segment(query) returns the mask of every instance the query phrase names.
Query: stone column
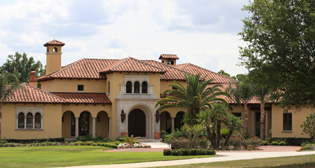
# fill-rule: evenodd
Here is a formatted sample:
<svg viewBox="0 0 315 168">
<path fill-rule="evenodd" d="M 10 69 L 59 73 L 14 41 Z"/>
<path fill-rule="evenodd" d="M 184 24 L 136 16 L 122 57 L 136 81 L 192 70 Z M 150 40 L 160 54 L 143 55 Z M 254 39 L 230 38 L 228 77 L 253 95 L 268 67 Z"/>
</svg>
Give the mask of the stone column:
<svg viewBox="0 0 315 168">
<path fill-rule="evenodd" d="M 75 137 L 78 137 L 79 135 L 79 117 L 75 117 Z"/>
<path fill-rule="evenodd" d="M 255 131 L 256 133 L 255 126 L 256 122 L 255 118 L 256 120 L 255 114 L 256 116 L 256 112 L 254 110 L 252 113 L 252 129 L 251 133 L 252 131 L 252 136 L 255 136 Z"/>
<path fill-rule="evenodd" d="M 32 126 L 34 130 L 35 128 L 35 115 L 32 114 L 32 121 L 33 125 Z"/>
<path fill-rule="evenodd" d="M 96 129 L 95 124 L 95 119 L 97 118 L 93 117 L 92 118 L 92 137 L 95 138 Z"/>
<path fill-rule="evenodd" d="M 171 132 L 174 132 L 175 128 L 175 123 L 174 119 L 176 118 L 172 117 L 171 118 Z"/>
<path fill-rule="evenodd" d="M 265 139 L 269 138 L 269 111 L 265 111 Z"/>
<path fill-rule="evenodd" d="M 28 115 L 24 114 L 24 129 L 28 128 L 27 127 L 26 124 L 27 126 L 26 120 L 27 122 L 27 116 Z"/>
</svg>

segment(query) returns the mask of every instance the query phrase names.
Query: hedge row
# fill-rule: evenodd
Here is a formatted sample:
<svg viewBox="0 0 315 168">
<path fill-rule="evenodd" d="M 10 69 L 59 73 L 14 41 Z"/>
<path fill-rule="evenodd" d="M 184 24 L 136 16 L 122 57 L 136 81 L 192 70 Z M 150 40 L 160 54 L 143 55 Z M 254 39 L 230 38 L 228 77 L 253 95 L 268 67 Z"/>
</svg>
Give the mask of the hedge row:
<svg viewBox="0 0 315 168">
<path fill-rule="evenodd" d="M 96 143 L 92 141 L 87 141 L 85 142 L 79 141 L 75 142 L 71 142 L 70 145 L 73 146 L 102 146 L 112 148 L 117 148 L 118 144 L 117 146 L 117 143 L 113 142 L 106 142 L 108 143 L 102 142 L 104 143 L 98 142 Z"/>
<path fill-rule="evenodd" d="M 48 142 L 64 142 L 64 138 L 51 138 L 47 139 L 2 139 L 2 141 L 5 140 L 6 142 L 13 143 L 33 143 Z"/>
<path fill-rule="evenodd" d="M 310 138 L 272 138 L 272 141 L 279 141 L 277 142 L 285 141 L 286 143 L 286 145 L 296 146 L 300 146 L 301 144 L 305 142 L 309 142 L 311 141 Z"/>
<path fill-rule="evenodd" d="M 166 156 L 171 156 L 171 155 L 176 156 L 180 156 L 197 155 L 215 155 L 216 153 L 216 151 L 215 150 L 201 149 L 174 149 L 176 150 L 165 149 L 163 153 L 165 157 Z"/>
</svg>

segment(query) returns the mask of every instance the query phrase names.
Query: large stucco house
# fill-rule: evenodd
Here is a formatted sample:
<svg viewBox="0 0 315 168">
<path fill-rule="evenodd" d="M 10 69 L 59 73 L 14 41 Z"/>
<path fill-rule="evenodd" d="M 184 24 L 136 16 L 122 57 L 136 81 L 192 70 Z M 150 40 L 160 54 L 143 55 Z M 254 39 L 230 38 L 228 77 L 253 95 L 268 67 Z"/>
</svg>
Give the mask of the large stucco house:
<svg viewBox="0 0 315 168">
<path fill-rule="evenodd" d="M 2 106 L 2 126 L 1 139 L 24 139 L 73 138 L 90 134 L 94 136 L 101 136 L 112 139 L 126 134 L 138 136 L 149 139 L 153 139 L 155 134 L 163 130 L 170 132 L 181 126 L 181 121 L 186 110 L 181 108 L 170 108 L 158 113 L 155 104 L 163 91 L 169 88 L 173 81 L 177 81 L 186 86 L 184 74 L 200 74 L 208 79 L 213 79 L 212 84 L 221 84 L 226 87 L 231 79 L 206 69 L 190 63 L 180 64 L 175 63 L 179 59 L 176 55 L 166 54 L 160 55 L 159 60 L 140 60 L 130 57 L 122 59 L 80 59 L 66 66 L 61 67 L 62 48 L 65 44 L 55 39 L 44 44 L 47 49 L 46 56 L 46 74 L 36 79 L 35 72 L 32 72 L 30 84 L 25 83 L 11 94 Z M 303 109 L 299 112 L 291 111 L 287 113 L 275 104 L 266 104 L 266 119 L 265 123 L 266 137 L 270 136 L 269 132 L 272 128 L 272 137 L 308 137 L 302 134 L 301 123 L 306 119 L 306 115 L 311 114 L 311 109 Z M 254 135 L 259 135 L 260 120 L 260 111 L 259 102 L 254 99 L 249 104 L 249 134 Z M 244 110 L 242 106 L 238 106 L 233 100 L 227 99 L 233 108 L 232 113 L 244 119 Z M 37 82 L 41 82 L 41 89 L 37 88 Z"/>
</svg>

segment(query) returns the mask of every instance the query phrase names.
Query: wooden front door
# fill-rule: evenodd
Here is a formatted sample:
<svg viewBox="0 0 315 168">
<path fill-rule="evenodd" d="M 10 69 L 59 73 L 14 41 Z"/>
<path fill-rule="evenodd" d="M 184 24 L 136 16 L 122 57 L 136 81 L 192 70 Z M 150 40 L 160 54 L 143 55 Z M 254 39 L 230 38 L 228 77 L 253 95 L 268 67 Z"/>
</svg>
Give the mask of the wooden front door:
<svg viewBox="0 0 315 168">
<path fill-rule="evenodd" d="M 129 136 L 133 135 L 135 137 L 145 137 L 146 125 L 146 119 L 145 115 L 143 111 L 139 109 L 135 109 L 130 112 L 128 118 L 128 134 Z"/>
</svg>

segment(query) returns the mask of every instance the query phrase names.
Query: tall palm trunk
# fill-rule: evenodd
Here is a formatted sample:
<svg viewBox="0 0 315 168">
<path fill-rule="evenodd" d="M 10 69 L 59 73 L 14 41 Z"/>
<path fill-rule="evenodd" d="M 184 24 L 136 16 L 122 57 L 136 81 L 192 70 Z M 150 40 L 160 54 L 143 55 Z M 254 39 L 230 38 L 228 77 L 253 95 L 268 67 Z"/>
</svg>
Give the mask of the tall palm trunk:
<svg viewBox="0 0 315 168">
<path fill-rule="evenodd" d="M 244 102 L 244 124 L 245 128 L 244 133 L 247 134 L 248 132 L 248 114 L 249 116 L 248 111 L 248 102 Z"/>
<path fill-rule="evenodd" d="M 264 110 L 265 105 L 264 102 L 261 102 L 260 105 L 261 112 L 260 121 L 260 139 L 264 140 L 265 138 L 265 108 Z"/>
<path fill-rule="evenodd" d="M 233 133 L 234 132 L 230 129 L 228 134 L 225 140 L 224 147 L 227 146 L 228 143 L 230 138 L 231 138 L 231 137 Z"/>
<path fill-rule="evenodd" d="M 217 123 L 217 137 L 216 148 L 214 149 L 218 149 L 220 147 L 221 133 L 221 120 L 218 120 Z"/>
</svg>

